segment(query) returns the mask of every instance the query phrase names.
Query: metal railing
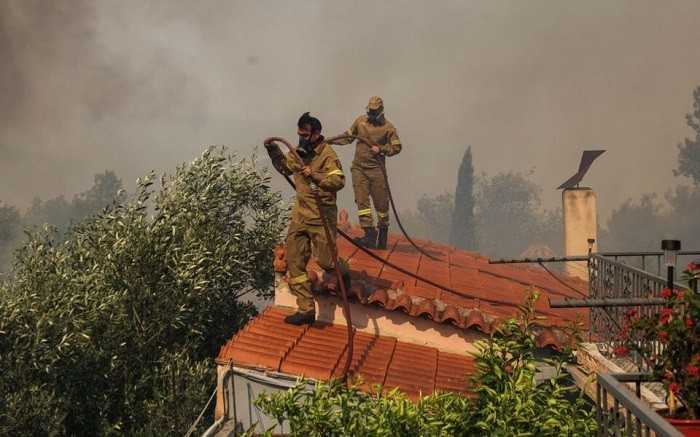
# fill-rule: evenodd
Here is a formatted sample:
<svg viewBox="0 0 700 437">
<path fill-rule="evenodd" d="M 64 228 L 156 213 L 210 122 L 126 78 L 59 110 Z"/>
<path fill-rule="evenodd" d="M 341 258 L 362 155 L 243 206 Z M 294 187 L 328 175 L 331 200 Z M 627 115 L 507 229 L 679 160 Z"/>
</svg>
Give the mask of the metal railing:
<svg viewBox="0 0 700 437">
<path fill-rule="evenodd" d="M 591 254 L 589 260 L 589 299 L 660 299 L 660 292 L 667 286 L 667 279 L 661 277 L 631 266 L 618 260 L 614 260 L 598 254 Z M 621 337 L 622 332 L 625 328 L 626 312 L 632 309 L 640 316 L 650 316 L 660 311 L 664 305 L 642 305 L 638 306 L 607 306 L 590 308 L 590 330 L 591 338 L 598 344 L 601 351 L 604 355 L 610 356 L 613 350 L 625 342 Z M 655 358 L 661 350 L 659 342 L 641 338 L 631 340 L 639 342 L 649 352 L 649 356 L 645 357 L 634 354 L 630 357 L 640 369 L 647 369 L 646 359 Z M 685 288 L 679 284 L 674 284 L 674 288 Z"/>
<path fill-rule="evenodd" d="M 607 258 L 611 258 L 615 261 L 619 261 L 623 263 L 650 273 L 662 276 L 666 274 L 665 267 L 662 262 L 663 258 L 663 252 L 652 251 L 646 252 L 606 252 L 597 254 Z M 678 251 L 678 257 L 677 266 L 681 267 L 696 259 L 700 256 L 700 251 Z M 676 268 L 676 273 L 680 270 Z"/>
<path fill-rule="evenodd" d="M 641 383 L 649 381 L 649 375 L 637 373 L 597 373 L 596 402 L 596 414 L 598 426 L 598 436 L 648 436 L 655 435 L 661 437 L 681 437 L 682 435 L 679 431 L 667 422 L 640 399 Z M 635 383 L 635 393 L 624 383 Z"/>
</svg>

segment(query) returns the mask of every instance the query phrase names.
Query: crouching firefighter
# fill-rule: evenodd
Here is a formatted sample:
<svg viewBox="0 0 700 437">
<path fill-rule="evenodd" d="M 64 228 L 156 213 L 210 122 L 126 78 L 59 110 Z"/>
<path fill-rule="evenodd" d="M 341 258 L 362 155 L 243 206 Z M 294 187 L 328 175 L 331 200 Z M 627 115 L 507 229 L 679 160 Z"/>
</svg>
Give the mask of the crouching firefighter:
<svg viewBox="0 0 700 437">
<path fill-rule="evenodd" d="M 296 325 L 313 324 L 315 320 L 315 303 L 306 266 L 311 257 L 313 244 L 317 264 L 327 273 L 334 275 L 337 262 L 340 268 L 345 289 L 349 289 L 350 281 L 347 262 L 340 258 L 334 259 L 331 244 L 335 245 L 337 234 L 337 192 L 345 186 L 345 177 L 339 160 L 334 150 L 323 142 L 321 122 L 307 112 L 300 117 L 297 124 L 298 128 L 299 144 L 296 151 L 304 165 L 300 166 L 291 154 L 285 156 L 271 136 L 265 139 L 264 144 L 276 170 L 286 177 L 293 174 L 296 188 L 296 201 L 291 214 L 291 219 L 285 242 L 290 287 L 296 296 L 297 312 L 285 318 L 286 323 Z M 320 214 L 323 213 L 327 221 L 332 241 L 328 241 Z M 323 206 L 320 212 L 314 196 L 314 188 Z"/>
</svg>

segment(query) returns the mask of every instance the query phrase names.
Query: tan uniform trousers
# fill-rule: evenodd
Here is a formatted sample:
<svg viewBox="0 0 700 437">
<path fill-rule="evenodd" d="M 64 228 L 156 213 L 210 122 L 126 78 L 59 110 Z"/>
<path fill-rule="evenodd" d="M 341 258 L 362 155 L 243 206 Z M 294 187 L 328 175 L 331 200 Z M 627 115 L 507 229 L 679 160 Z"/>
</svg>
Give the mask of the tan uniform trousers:
<svg viewBox="0 0 700 437">
<path fill-rule="evenodd" d="M 380 228 L 389 226 L 389 199 L 388 188 L 380 167 L 367 169 L 352 165 L 351 170 L 355 202 L 357 204 L 359 221 L 362 228 L 373 227 L 373 222 L 372 211 L 370 205 L 370 195 L 377 214 L 377 223 Z"/>
<path fill-rule="evenodd" d="M 322 225 L 309 225 L 291 221 L 286 238 L 287 264 L 290 280 L 290 287 L 297 298 L 298 313 L 309 313 L 315 311 L 315 305 L 310 280 L 306 271 L 306 266 L 312 255 L 312 243 L 314 248 L 315 260 L 324 271 L 335 277 L 335 261 L 323 227 Z M 335 221 L 328 221 L 334 243 L 337 235 L 337 226 Z M 344 259 L 338 259 L 342 274 L 348 274 L 348 264 Z"/>
</svg>

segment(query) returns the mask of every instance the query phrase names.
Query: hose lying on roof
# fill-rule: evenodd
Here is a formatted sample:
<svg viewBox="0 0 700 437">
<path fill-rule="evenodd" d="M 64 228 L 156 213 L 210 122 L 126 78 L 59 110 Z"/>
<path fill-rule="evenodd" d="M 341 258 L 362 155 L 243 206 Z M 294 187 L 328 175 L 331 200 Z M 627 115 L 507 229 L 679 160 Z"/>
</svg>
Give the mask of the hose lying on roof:
<svg viewBox="0 0 700 437">
<path fill-rule="evenodd" d="M 386 185 L 391 207 L 399 227 L 402 233 L 409 243 L 422 254 L 434 260 L 441 261 L 423 250 L 418 246 L 414 242 L 406 232 L 401 222 L 395 206 L 388 180 L 386 169 L 383 161 L 379 155 L 374 155 L 381 169 L 384 180 Z M 371 149 L 372 145 L 368 140 L 358 136 L 347 134 L 342 134 L 323 140 L 327 143 L 331 143 L 336 140 L 350 138 L 360 141 Z"/>
</svg>

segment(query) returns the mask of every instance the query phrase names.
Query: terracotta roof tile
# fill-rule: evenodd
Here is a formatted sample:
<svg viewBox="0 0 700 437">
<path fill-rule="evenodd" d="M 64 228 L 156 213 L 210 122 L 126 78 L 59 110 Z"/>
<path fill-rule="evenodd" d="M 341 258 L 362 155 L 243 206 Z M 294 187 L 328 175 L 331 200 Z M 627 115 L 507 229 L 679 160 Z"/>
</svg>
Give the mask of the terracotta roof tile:
<svg viewBox="0 0 700 437">
<path fill-rule="evenodd" d="M 437 365 L 438 353 L 437 349 L 423 346 L 414 345 L 407 343 L 397 343 L 392 360 L 387 371 L 387 376 L 384 384 L 388 388 L 398 387 L 412 398 L 419 394 L 431 394 L 435 389 L 435 377 L 437 369 Z"/>
<path fill-rule="evenodd" d="M 377 250 L 372 253 L 406 270 L 443 287 L 430 284 L 386 265 L 358 249 L 343 238 L 338 239 L 339 255 L 348 260 L 353 284 L 348 296 L 363 303 L 381 307 L 391 311 L 401 311 L 414 316 L 431 318 L 437 322 L 453 323 L 463 328 L 476 328 L 488 333 L 493 331 L 493 323 L 519 314 L 518 309 L 532 285 L 540 290 L 542 296 L 536 307 L 538 313 L 545 316 L 544 325 L 555 327 L 570 323 L 580 314 L 585 325 L 588 319 L 587 309 L 550 309 L 547 300 L 565 297 L 580 298 L 587 293 L 587 283 L 579 279 L 558 274 L 556 278 L 537 265 L 523 264 L 489 264 L 487 258 L 475 252 L 469 252 L 417 238 L 413 239 L 422 249 L 439 260 L 434 260 L 417 251 L 402 235 L 390 233 L 387 250 Z M 334 277 L 324 273 L 312 260 L 308 267 L 309 275 L 318 279 L 314 284 L 314 291 L 337 293 L 337 283 Z M 351 237 L 362 236 L 362 229 L 346 222 L 344 230 Z M 475 314 L 465 317 L 474 311 L 481 313 L 481 319 Z M 450 309 L 445 316 L 445 309 L 452 306 L 458 310 Z"/>
<path fill-rule="evenodd" d="M 443 311 L 439 320 L 441 322 L 448 322 L 453 324 L 459 326 L 465 327 L 463 319 L 457 307 L 453 305 L 447 305 Z"/>
<path fill-rule="evenodd" d="M 439 351 L 436 371 L 435 384 L 435 389 L 446 392 L 454 392 L 464 395 L 468 394 L 467 389 L 471 384 L 467 378 L 467 374 L 472 374 L 475 370 L 473 358 L 441 352 Z"/>
<path fill-rule="evenodd" d="M 484 331 L 487 329 L 487 324 L 485 320 L 482 312 L 478 311 L 470 311 L 467 315 L 463 325 L 467 328 L 475 328 Z"/>
<path fill-rule="evenodd" d="M 292 376 L 304 375 L 321 381 L 340 376 L 344 367 L 348 352 L 346 326 L 317 323 L 310 327 L 296 327 L 284 324 L 283 318 L 293 311 L 279 307 L 268 307 L 248 325 L 249 329 L 241 330 L 222 348 L 216 360 L 219 364 L 231 364 L 241 367 L 251 367 L 288 374 Z M 390 388 L 397 387 L 415 401 L 420 393 L 429 394 L 436 390 L 466 394 L 467 385 L 465 376 L 474 370 L 473 357 L 439 352 L 436 348 L 398 341 L 394 338 L 355 331 L 353 342 L 353 355 L 349 373 L 352 378 L 363 377 L 365 389 L 370 389 L 373 384 L 380 384 Z M 271 336 L 265 341 L 259 341 L 255 327 L 264 326 L 272 331 L 286 333 L 285 335 Z"/>
<path fill-rule="evenodd" d="M 423 316 L 435 320 L 437 311 L 433 303 L 430 299 L 426 299 L 417 306 L 415 313 L 416 316 Z"/>
<path fill-rule="evenodd" d="M 405 294 L 401 294 L 394 299 L 391 299 L 389 303 L 385 309 L 392 310 L 400 310 L 408 314 L 414 315 L 413 304 L 410 295 L 403 293 Z"/>
</svg>

